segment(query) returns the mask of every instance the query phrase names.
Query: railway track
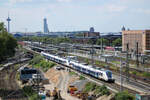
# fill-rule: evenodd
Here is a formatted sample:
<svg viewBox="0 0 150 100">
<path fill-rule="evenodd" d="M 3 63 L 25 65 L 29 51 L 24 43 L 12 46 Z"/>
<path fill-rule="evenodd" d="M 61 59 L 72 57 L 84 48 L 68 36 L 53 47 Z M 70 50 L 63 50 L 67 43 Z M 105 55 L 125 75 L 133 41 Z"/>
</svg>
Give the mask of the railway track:
<svg viewBox="0 0 150 100">
<path fill-rule="evenodd" d="M 16 80 L 16 76 L 17 70 L 21 67 L 18 65 L 19 66 L 11 65 L 6 67 L 0 71 L 0 96 L 2 99 L 3 100 L 27 100 L 27 97 L 24 95 L 22 90 L 19 86 Z M 21 65 L 22 66 L 24 63 L 21 64 Z"/>
<path fill-rule="evenodd" d="M 107 83 L 103 81 L 99 80 L 89 76 L 90 75 L 86 76 L 87 78 L 90 77 L 90 79 L 91 79 L 95 82 L 99 84 L 100 83 L 107 85 L 110 89 L 118 91 L 120 91 L 120 85 L 115 83 Z M 124 90 L 126 90 L 135 95 L 136 93 L 140 93 L 136 91 L 137 90 L 126 88 L 128 87 L 123 87 Z M 139 82 L 139 84 L 135 84 L 136 86 L 143 87 L 145 90 L 147 86 L 148 88 L 150 85 L 146 84 L 142 84 L 142 82 Z M 67 67 L 69 68 L 71 67 L 61 64 L 62 65 Z M 133 82 L 132 84 L 134 84 Z M 39 54 L 40 54 L 40 53 L 39 52 Z M 85 74 L 84 73 L 84 75 L 85 75 Z M 138 83 L 138 82 L 137 81 L 137 83 Z M 149 88 L 148 89 L 149 91 Z"/>
<path fill-rule="evenodd" d="M 120 85 L 116 84 L 117 83 L 112 83 L 106 82 L 102 80 L 95 78 L 91 76 L 78 71 L 77 71 L 70 67 L 62 64 L 60 64 L 70 69 L 75 72 L 79 75 L 81 75 L 85 77 L 89 80 L 95 82 L 97 84 L 102 85 L 106 85 L 108 88 L 109 89 L 113 92 L 117 92 L 120 91 Z M 134 95 L 138 93 L 140 93 L 134 90 L 128 89 L 130 88 L 123 87 L 123 90 L 126 90 L 130 93 Z"/>
</svg>

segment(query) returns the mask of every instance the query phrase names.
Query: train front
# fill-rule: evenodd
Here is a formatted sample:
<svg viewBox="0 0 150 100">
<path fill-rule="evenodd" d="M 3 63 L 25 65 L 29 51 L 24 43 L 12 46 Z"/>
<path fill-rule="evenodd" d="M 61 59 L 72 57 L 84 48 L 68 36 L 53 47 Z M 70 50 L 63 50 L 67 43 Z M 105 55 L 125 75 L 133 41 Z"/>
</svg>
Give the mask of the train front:
<svg viewBox="0 0 150 100">
<path fill-rule="evenodd" d="M 108 82 L 115 82 L 115 80 L 112 75 L 112 71 L 106 70 L 105 72 L 106 78 Z"/>
</svg>

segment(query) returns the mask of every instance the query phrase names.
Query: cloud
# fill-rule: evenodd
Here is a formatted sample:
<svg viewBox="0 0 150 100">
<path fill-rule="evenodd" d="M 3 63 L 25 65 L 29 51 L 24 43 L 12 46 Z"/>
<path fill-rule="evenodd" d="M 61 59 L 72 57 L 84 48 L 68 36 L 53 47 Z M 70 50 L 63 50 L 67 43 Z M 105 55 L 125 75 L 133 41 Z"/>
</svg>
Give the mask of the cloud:
<svg viewBox="0 0 150 100">
<path fill-rule="evenodd" d="M 133 9 L 132 12 L 134 12 L 146 14 L 150 14 L 150 9 L 146 9 L 141 8 L 137 9 Z"/>
<path fill-rule="evenodd" d="M 73 0 L 56 0 L 59 2 L 71 2 Z"/>
<path fill-rule="evenodd" d="M 23 3 L 28 2 L 32 2 L 34 0 L 9 0 L 9 4 L 12 5 L 18 3 Z"/>
<path fill-rule="evenodd" d="M 98 8 L 100 12 L 114 13 L 119 13 L 125 11 L 128 7 L 127 6 L 119 5 L 112 4 L 109 4 L 100 6 L 96 7 Z"/>
<path fill-rule="evenodd" d="M 110 5 L 107 5 L 106 7 L 109 12 L 120 12 L 124 11 L 127 7 L 123 6 L 113 5 L 114 4 Z"/>
</svg>

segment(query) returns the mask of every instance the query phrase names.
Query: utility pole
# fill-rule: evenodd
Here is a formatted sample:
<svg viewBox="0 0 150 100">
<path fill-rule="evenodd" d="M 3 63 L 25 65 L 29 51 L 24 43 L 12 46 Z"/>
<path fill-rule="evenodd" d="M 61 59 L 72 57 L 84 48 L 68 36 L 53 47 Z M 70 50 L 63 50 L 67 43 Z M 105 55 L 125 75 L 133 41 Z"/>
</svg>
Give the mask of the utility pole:
<svg viewBox="0 0 150 100">
<path fill-rule="evenodd" d="M 139 66 L 139 64 L 138 53 L 139 55 L 138 50 L 138 42 L 136 42 L 136 61 L 137 69 Z"/>
<path fill-rule="evenodd" d="M 122 70 L 124 63 L 122 62 L 122 58 L 120 58 L 120 92 L 124 91 L 123 90 L 123 79 L 122 74 Z"/>
<path fill-rule="evenodd" d="M 101 36 L 101 56 L 103 53 L 103 38 Z"/>
<path fill-rule="evenodd" d="M 126 81 L 129 82 L 129 53 L 128 55 L 129 51 L 129 44 L 127 42 L 126 49 Z"/>
<path fill-rule="evenodd" d="M 92 68 L 94 65 L 94 55 L 93 57 L 94 51 L 93 44 L 94 44 L 92 39 L 92 47 L 91 54 L 92 58 L 91 56 L 92 60 Z"/>
</svg>

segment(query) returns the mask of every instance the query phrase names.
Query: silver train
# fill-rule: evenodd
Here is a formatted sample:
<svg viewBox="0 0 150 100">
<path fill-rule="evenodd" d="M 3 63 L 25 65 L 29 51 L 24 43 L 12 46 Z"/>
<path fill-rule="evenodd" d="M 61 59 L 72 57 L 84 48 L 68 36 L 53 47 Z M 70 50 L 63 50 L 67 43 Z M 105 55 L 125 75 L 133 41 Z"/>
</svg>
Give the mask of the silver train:
<svg viewBox="0 0 150 100">
<path fill-rule="evenodd" d="M 106 81 L 113 82 L 115 81 L 113 77 L 112 76 L 112 72 L 109 70 L 101 69 L 97 67 L 94 67 L 86 65 L 79 63 L 78 62 L 63 58 L 53 55 L 43 52 L 41 52 L 41 55 L 45 57 L 47 59 L 58 63 L 63 64 L 72 68 L 85 74 L 87 74 L 93 77 Z"/>
</svg>

